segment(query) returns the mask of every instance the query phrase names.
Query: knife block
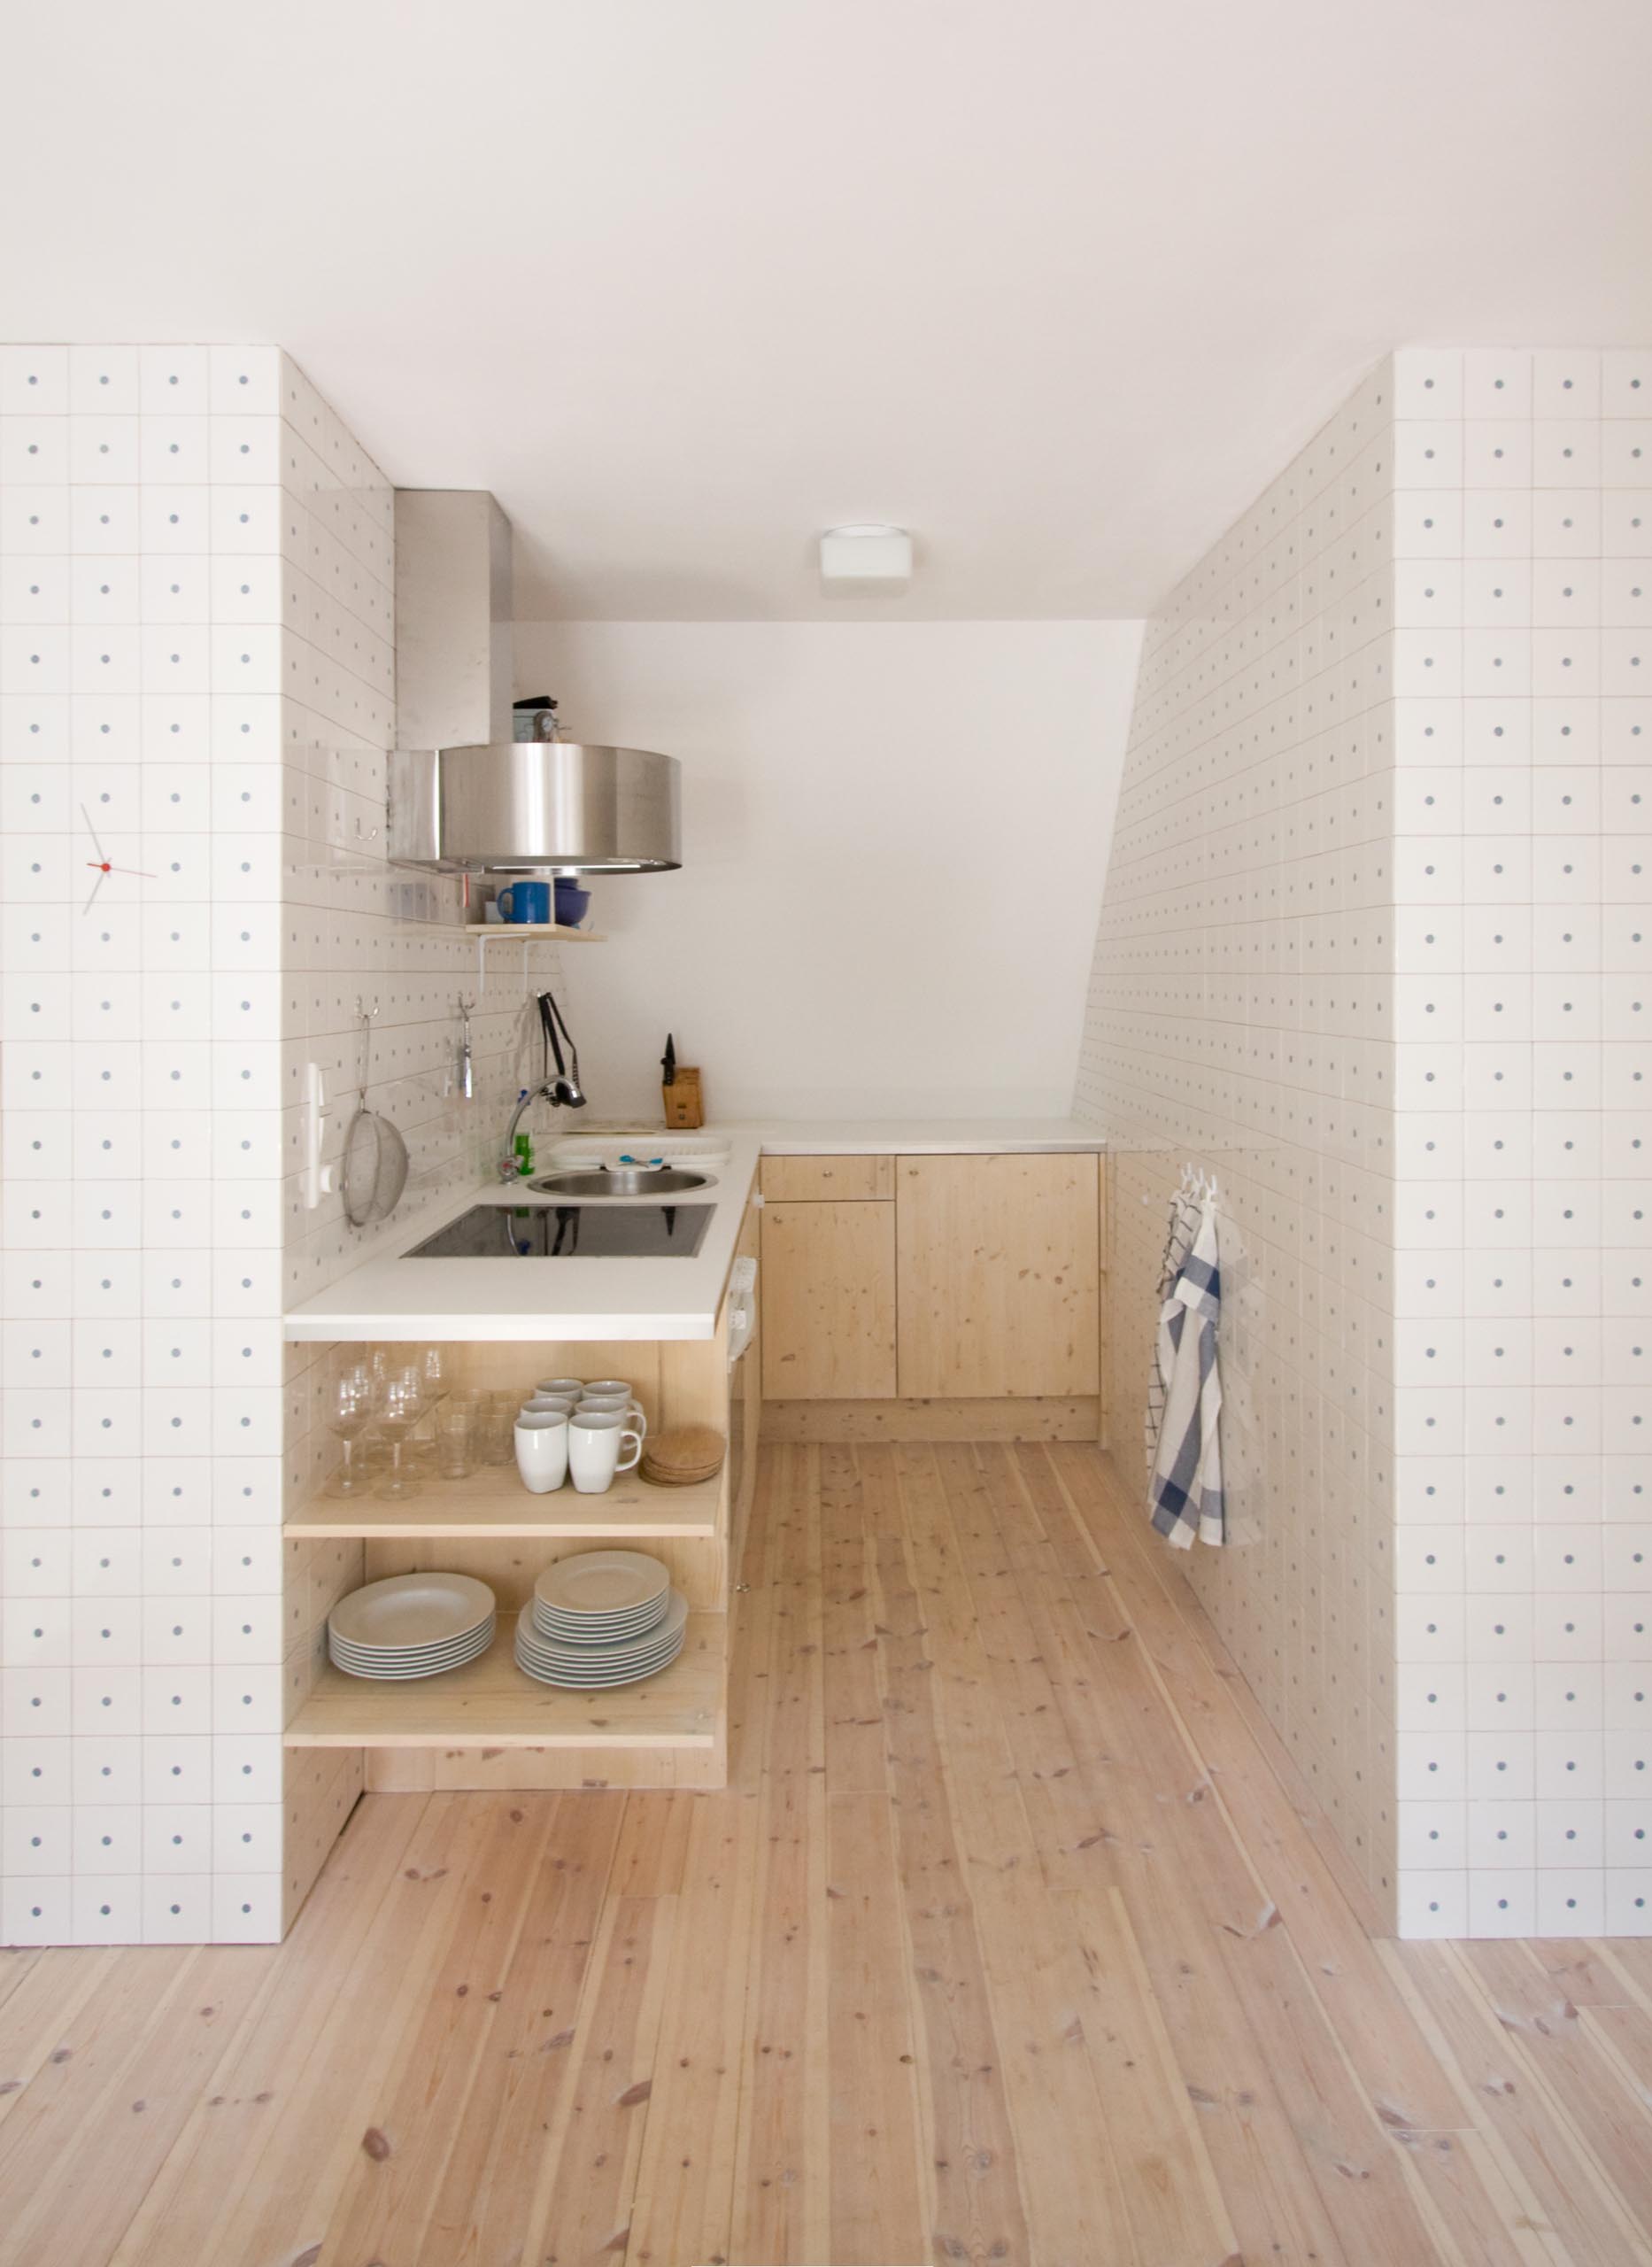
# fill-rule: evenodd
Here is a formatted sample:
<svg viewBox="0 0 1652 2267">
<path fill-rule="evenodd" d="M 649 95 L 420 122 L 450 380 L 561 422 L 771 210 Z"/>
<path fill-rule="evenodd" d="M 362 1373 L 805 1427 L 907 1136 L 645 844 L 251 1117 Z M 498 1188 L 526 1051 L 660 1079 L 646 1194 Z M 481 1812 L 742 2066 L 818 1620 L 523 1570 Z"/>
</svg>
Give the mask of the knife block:
<svg viewBox="0 0 1652 2267">
<path fill-rule="evenodd" d="M 668 1130 L 691 1130 L 702 1127 L 704 1120 L 700 1072 L 698 1068 L 678 1064 L 676 1068 L 674 1083 L 662 1087 L 665 1125 Z"/>
</svg>

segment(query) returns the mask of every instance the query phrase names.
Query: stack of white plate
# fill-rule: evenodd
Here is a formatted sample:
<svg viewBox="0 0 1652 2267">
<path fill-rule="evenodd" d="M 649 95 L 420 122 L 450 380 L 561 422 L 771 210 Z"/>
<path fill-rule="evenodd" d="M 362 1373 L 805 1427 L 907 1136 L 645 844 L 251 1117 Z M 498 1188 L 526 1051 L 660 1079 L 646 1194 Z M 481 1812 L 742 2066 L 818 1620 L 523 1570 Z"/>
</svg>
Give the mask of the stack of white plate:
<svg viewBox="0 0 1652 2267">
<path fill-rule="evenodd" d="M 460 1666 L 484 1652 L 493 1640 L 496 1624 L 495 1595 L 484 1582 L 457 1574 L 416 1573 L 376 1581 L 341 1600 L 328 1619 L 328 1658 L 344 1672 L 366 1678 L 404 1680 L 432 1675 Z"/>
<path fill-rule="evenodd" d="M 600 1687 L 628 1683 L 654 1674 L 676 1658 L 685 1637 L 687 1602 L 670 1588 L 668 1570 L 660 1562 L 634 1551 L 602 1551 L 583 1553 L 557 1562 L 537 1578 L 531 1610 L 518 1618 L 515 1659 L 525 1673 L 546 1683 L 573 1687 Z"/>
</svg>

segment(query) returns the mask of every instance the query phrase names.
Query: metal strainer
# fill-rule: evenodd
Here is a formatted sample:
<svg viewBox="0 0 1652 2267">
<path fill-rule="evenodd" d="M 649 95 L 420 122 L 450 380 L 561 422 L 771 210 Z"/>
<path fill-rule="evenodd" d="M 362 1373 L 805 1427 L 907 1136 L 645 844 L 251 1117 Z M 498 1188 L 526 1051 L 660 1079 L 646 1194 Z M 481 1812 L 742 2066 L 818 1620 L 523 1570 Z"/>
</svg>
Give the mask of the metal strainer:
<svg viewBox="0 0 1652 2267">
<path fill-rule="evenodd" d="M 378 1010 L 360 1003 L 360 1070 L 357 1108 L 346 1133 L 342 1165 L 341 1193 L 345 1218 L 354 1228 L 382 1221 L 393 1211 L 403 1192 L 408 1172 L 408 1157 L 405 1141 L 391 1121 L 368 1109 L 367 1100 L 372 1018 Z"/>
</svg>

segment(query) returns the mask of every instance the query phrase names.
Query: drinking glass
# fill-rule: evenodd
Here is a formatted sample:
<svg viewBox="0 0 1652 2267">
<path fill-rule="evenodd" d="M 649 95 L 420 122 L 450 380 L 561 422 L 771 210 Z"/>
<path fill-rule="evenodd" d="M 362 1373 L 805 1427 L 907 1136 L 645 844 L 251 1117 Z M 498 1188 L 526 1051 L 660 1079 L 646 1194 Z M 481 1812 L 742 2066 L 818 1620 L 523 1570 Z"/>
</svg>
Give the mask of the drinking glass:
<svg viewBox="0 0 1652 2267">
<path fill-rule="evenodd" d="M 488 1403 L 488 1448 L 486 1461 L 491 1465 L 509 1465 L 513 1459 L 513 1429 L 518 1404 L 516 1394 L 507 1391 L 490 1393 Z"/>
<path fill-rule="evenodd" d="M 381 1497 L 401 1501 L 420 1492 L 417 1482 L 407 1476 L 402 1463 L 403 1444 L 425 1413 L 422 1381 L 416 1369 L 405 1369 L 388 1377 L 374 1413 L 377 1428 L 390 1443 L 390 1470 L 379 1482 L 375 1491 Z"/>
<path fill-rule="evenodd" d="M 459 1480 L 468 1477 L 474 1468 L 472 1413 L 464 1404 L 444 1406 L 437 1414 L 436 1430 L 436 1464 L 438 1473 L 443 1479 Z"/>
<path fill-rule="evenodd" d="M 329 1497 L 351 1497 L 367 1492 L 360 1469 L 351 1462 L 355 1439 L 374 1421 L 373 1381 L 367 1365 L 355 1364 L 338 1370 L 329 1382 L 326 1418 L 328 1429 L 343 1443 L 343 1460 L 325 1488 Z"/>
</svg>

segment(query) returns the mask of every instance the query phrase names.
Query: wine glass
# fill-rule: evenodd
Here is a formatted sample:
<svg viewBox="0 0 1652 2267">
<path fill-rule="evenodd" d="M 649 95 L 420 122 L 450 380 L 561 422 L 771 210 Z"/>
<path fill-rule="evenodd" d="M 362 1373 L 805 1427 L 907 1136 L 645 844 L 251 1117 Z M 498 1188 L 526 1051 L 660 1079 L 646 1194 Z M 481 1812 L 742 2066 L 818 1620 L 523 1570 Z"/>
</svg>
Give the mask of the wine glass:
<svg viewBox="0 0 1652 2267">
<path fill-rule="evenodd" d="M 358 1435 L 374 1421 L 373 1381 L 367 1366 L 357 1363 L 339 1369 L 329 1381 L 326 1415 L 327 1427 L 343 1443 L 343 1460 L 326 1487 L 329 1497 L 351 1497 L 367 1492 L 359 1469 L 352 1463 L 353 1446 Z"/>
<path fill-rule="evenodd" d="M 375 1408 L 390 1372 L 390 1350 L 383 1344 L 375 1344 L 367 1350 L 360 1365 L 368 1373 L 370 1395 Z M 375 1426 L 371 1426 L 361 1445 L 359 1459 L 366 1473 L 375 1475 L 385 1468 L 389 1461 L 388 1442 L 382 1437 Z"/>
<path fill-rule="evenodd" d="M 423 1382 L 416 1368 L 406 1368 L 388 1376 L 374 1412 L 377 1428 L 389 1442 L 390 1449 L 390 1470 L 379 1482 L 375 1491 L 381 1497 L 401 1501 L 420 1492 L 417 1482 L 407 1476 L 402 1467 L 402 1445 L 425 1412 Z"/>
<path fill-rule="evenodd" d="M 407 1443 L 406 1454 L 410 1468 L 420 1473 L 433 1473 L 437 1464 L 435 1434 L 436 1412 L 450 1389 L 449 1349 L 439 1343 L 418 1345 L 409 1366 L 417 1371 L 424 1387 L 424 1416 L 431 1422 L 428 1435 L 422 1430 Z"/>
</svg>

